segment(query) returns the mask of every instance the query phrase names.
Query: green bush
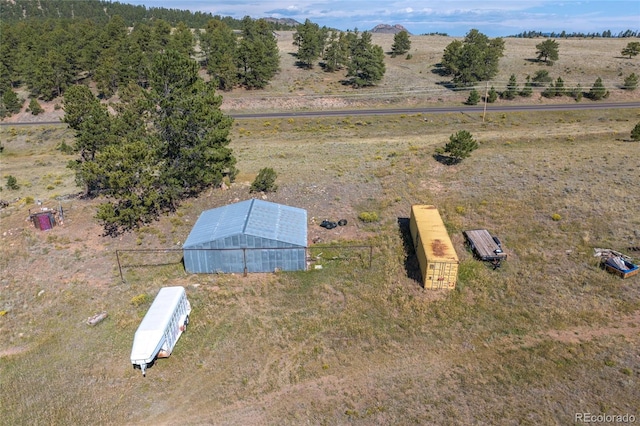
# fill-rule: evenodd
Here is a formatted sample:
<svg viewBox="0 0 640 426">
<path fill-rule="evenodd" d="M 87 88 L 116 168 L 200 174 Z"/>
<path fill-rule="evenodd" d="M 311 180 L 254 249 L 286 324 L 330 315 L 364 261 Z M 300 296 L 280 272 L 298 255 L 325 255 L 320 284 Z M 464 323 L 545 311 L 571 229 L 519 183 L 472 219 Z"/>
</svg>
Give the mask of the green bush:
<svg viewBox="0 0 640 426">
<path fill-rule="evenodd" d="M 375 212 L 361 212 L 358 216 L 359 220 L 366 223 L 370 223 L 379 221 L 379 217 L 377 213 Z"/>
<path fill-rule="evenodd" d="M 149 302 L 150 300 L 150 296 L 146 294 L 143 293 L 133 297 L 131 300 L 131 304 L 136 307 L 138 307 Z"/>
<path fill-rule="evenodd" d="M 631 132 L 631 139 L 635 141 L 640 141 L 640 122 L 638 123 L 637 123 Z"/>
<path fill-rule="evenodd" d="M 472 134 L 464 129 L 450 136 L 450 142 L 445 145 L 444 151 L 449 154 L 454 160 L 459 161 L 470 156 L 472 151 L 478 148 L 479 144 L 473 138 Z"/>
<path fill-rule="evenodd" d="M 477 90 L 476 89 L 472 89 L 470 93 L 466 102 L 467 105 L 475 105 L 479 102 L 480 98 L 480 96 Z"/>
<path fill-rule="evenodd" d="M 14 176 L 10 175 L 6 177 L 8 178 L 7 179 L 6 188 L 12 190 L 18 190 L 20 187 L 17 182 L 17 180 Z"/>
<path fill-rule="evenodd" d="M 274 183 L 277 177 L 277 173 L 271 168 L 262 168 L 259 172 L 252 184 L 251 183 L 250 192 L 275 192 L 277 189 L 277 185 Z"/>
<path fill-rule="evenodd" d="M 32 115 L 37 115 L 44 112 L 44 109 L 43 109 L 35 98 L 32 98 L 29 104 L 29 111 L 30 109 Z"/>
</svg>

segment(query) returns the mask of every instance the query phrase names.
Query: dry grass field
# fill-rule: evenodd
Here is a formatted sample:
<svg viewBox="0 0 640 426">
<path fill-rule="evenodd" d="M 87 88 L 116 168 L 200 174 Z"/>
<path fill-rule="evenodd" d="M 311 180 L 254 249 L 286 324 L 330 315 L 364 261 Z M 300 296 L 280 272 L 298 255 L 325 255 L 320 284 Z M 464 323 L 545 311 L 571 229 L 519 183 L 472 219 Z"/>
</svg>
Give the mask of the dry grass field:
<svg viewBox="0 0 640 426">
<path fill-rule="evenodd" d="M 0 125 L 2 199 L 11 202 L 0 214 L 0 424 L 214 425 L 574 424 L 576 413 L 640 416 L 640 277 L 622 280 L 600 269 L 592 248 L 606 247 L 639 257 L 630 247 L 640 246 L 640 144 L 629 140 L 630 131 L 640 119 L 640 109 L 550 112 L 504 113 L 464 113 L 251 120 L 235 120 L 231 139 L 241 173 L 228 190 L 212 190 L 184 203 L 176 214 L 118 238 L 103 237 L 94 217 L 96 201 L 77 199 L 73 174 L 64 166 L 72 157 L 56 148 L 73 142 L 73 133 L 62 125 Z M 115 250 L 180 248 L 201 211 L 252 197 L 249 185 L 263 166 L 277 171 L 279 190 L 265 199 L 308 209 L 312 262 L 324 267 L 303 272 L 248 275 L 187 275 L 174 252 L 160 255 L 122 253 L 124 283 L 120 278 Z M 294 69 L 282 35 L 283 71 L 268 91 L 223 93 L 227 111 L 351 108 L 355 106 L 457 104 L 467 96 L 440 88 L 431 70 L 450 38 L 412 36 L 413 59 L 390 58 L 384 82 L 362 94 L 341 86 L 336 76 Z M 416 202 L 437 205 L 461 260 L 458 289 L 450 292 L 424 291 L 416 279 L 415 262 L 399 222 Z M 160 286 L 185 285 L 193 307 L 190 326 L 169 359 L 159 360 L 144 377 L 130 366 L 129 356 L 134 332 Z M 624 40 L 560 40 L 560 60 L 549 69 L 552 76 L 574 76 L 586 88 L 600 75 L 612 92 L 611 101 L 639 98 L 614 88 L 637 62 L 617 57 Z M 484 227 L 500 237 L 509 258 L 497 271 L 474 259 L 463 243 L 462 230 Z M 536 40 L 506 40 L 505 70 L 496 81 L 517 73 L 520 82 L 540 66 L 532 62 Z M 459 165 L 445 166 L 433 158 L 435 148 L 445 144 L 451 134 L 464 129 L 472 133 L 481 146 Z M 41 232 L 25 219 L 39 207 L 34 201 L 65 209 L 65 225 Z M 334 247 L 343 244 L 372 245 L 373 257 L 369 267 L 368 255 Z M 322 219 L 348 219 L 347 226 L 326 230 L 317 225 Z M 364 224 L 356 218 L 361 211 L 377 212 L 380 222 Z M 87 318 L 106 310 L 109 318 L 95 326 L 86 325 Z M 8 174 L 17 177 L 19 190 L 3 188 Z M 387 51 L 393 36 L 373 36 Z M 545 102 L 536 97 L 513 102 Z M 60 113 L 49 106 L 49 118 Z"/>
</svg>

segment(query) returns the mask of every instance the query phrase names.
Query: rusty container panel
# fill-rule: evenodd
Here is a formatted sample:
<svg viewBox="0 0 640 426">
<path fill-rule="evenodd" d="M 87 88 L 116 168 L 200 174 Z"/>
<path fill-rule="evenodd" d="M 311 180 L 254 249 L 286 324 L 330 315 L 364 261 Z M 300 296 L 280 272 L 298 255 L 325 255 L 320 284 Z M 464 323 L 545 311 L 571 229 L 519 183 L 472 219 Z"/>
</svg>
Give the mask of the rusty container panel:
<svg viewBox="0 0 640 426">
<path fill-rule="evenodd" d="M 456 287 L 459 261 L 452 243 L 437 208 L 430 205 L 414 205 L 411 210 L 410 223 L 410 231 L 416 254 L 420 268 L 425 289 L 452 289 Z"/>
</svg>

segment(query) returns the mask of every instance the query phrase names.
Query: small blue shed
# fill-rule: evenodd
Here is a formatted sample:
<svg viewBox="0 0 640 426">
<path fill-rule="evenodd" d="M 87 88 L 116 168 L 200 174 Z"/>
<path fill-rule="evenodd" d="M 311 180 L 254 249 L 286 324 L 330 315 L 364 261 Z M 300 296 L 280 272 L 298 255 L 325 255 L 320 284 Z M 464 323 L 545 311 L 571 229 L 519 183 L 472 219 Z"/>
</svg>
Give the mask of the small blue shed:
<svg viewBox="0 0 640 426">
<path fill-rule="evenodd" d="M 200 215 L 183 246 L 184 265 L 187 272 L 194 273 L 233 273 L 256 272 L 273 272 L 277 269 L 287 271 L 306 270 L 307 226 L 307 210 L 256 199 L 252 199 L 205 211 Z"/>
</svg>

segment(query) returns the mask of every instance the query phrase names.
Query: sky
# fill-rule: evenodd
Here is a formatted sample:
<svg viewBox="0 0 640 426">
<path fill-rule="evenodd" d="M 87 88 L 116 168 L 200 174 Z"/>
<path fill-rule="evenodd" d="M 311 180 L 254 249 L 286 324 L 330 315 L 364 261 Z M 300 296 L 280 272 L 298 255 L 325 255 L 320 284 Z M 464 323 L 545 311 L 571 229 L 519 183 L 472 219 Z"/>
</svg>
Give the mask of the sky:
<svg viewBox="0 0 640 426">
<path fill-rule="evenodd" d="M 380 1 L 376 0 L 118 0 L 122 3 L 205 12 L 213 15 L 228 16 L 238 19 L 248 16 L 255 18 L 291 18 L 301 23 L 307 19 L 316 24 L 345 31 L 357 29 L 361 31 L 372 30 L 377 24 L 402 25 L 412 34 L 445 33 L 451 36 L 463 36 L 471 29 L 476 29 L 491 37 L 515 35 L 524 31 L 593 33 L 611 30 L 614 35 L 627 30 L 640 31 L 640 0 L 602 0 L 598 1 L 580 0 L 549 1 L 545 0 L 442 0 L 435 1 L 397 0 Z"/>
</svg>

